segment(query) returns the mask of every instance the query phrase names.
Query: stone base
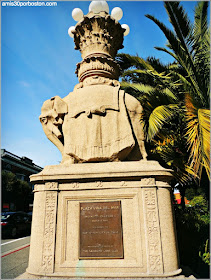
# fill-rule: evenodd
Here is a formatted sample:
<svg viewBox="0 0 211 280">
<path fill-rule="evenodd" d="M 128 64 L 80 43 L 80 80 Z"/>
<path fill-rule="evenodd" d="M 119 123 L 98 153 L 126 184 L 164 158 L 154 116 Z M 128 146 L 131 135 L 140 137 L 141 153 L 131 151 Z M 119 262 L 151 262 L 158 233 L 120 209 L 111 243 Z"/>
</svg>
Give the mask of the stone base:
<svg viewBox="0 0 211 280">
<path fill-rule="evenodd" d="M 168 183 L 172 176 L 169 170 L 164 169 L 156 161 L 139 161 L 133 162 L 93 163 L 69 165 L 47 166 L 41 173 L 31 176 L 31 182 L 35 184 L 35 192 L 30 251 L 28 273 L 37 277 L 60 278 L 140 278 L 149 278 L 168 277 L 180 274 L 175 228 L 171 198 L 171 189 Z M 124 254 L 123 258 L 92 258 L 84 259 L 79 257 L 80 239 L 80 203 L 109 202 L 117 202 L 121 202 L 122 228 Z"/>
<path fill-rule="evenodd" d="M 17 279 L 60 279 L 58 278 L 50 277 L 46 276 L 46 277 L 41 276 L 37 276 L 30 274 L 26 272 L 25 273 L 16 278 Z M 167 277 L 162 277 L 162 279 L 197 279 L 194 275 L 190 274 L 187 275 L 189 276 L 182 274 L 179 275 Z M 100 279 L 101 280 L 111 280 L 118 279 L 119 277 L 117 278 L 101 278 Z M 128 280 L 133 278 L 121 278 L 121 280 Z M 147 279 L 157 279 L 157 277 L 151 277 Z M 87 278 L 78 278 L 81 280 L 87 280 Z M 88 278 L 91 280 L 93 279 L 94 280 L 100 278 Z M 137 280 L 140 279 L 144 279 L 142 278 L 136 278 Z M 66 276 L 65 278 L 68 279 L 68 278 Z M 69 279 L 73 279 L 74 278 L 69 278 Z"/>
</svg>

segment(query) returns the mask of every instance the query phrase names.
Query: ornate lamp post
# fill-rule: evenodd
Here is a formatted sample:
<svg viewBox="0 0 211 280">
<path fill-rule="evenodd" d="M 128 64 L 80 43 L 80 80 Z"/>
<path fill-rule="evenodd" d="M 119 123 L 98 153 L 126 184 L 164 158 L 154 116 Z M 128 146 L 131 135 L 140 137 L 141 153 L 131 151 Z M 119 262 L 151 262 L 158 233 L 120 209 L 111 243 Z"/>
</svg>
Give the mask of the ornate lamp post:
<svg viewBox="0 0 211 280">
<path fill-rule="evenodd" d="M 119 67 L 114 58 L 118 50 L 123 48 L 123 37 L 129 33 L 129 27 L 118 22 L 123 14 L 121 9 L 116 7 L 109 16 L 109 7 L 105 1 L 92 1 L 89 7 L 89 13 L 84 16 L 82 11 L 77 8 L 73 10 L 72 15 L 77 22 L 76 26 L 69 27 L 68 34 L 74 38 L 75 48 L 81 52 L 82 60 L 77 66 L 76 71 L 79 81 L 72 92 L 62 99 L 58 95 L 43 103 L 40 119 L 45 134 L 58 148 L 62 155 L 62 161 L 60 165 L 46 166 L 42 172 L 31 176 L 31 180 L 35 185 L 34 208 L 29 263 L 27 271 L 31 276 L 62 278 L 117 277 L 165 277 L 175 275 L 181 272 L 179 268 L 174 224 L 171 201 L 171 190 L 169 182 L 172 176 L 170 171 L 161 167 L 158 162 L 147 160 L 147 154 L 145 149 L 143 128 L 140 119 L 142 108 L 141 104 L 133 97 L 121 90 L 118 79 L 120 71 Z"/>
<path fill-rule="evenodd" d="M 73 10 L 72 15 L 74 19 L 78 21 L 76 26 L 71 26 L 68 31 L 69 35 L 74 38 L 75 45 L 75 49 L 80 51 L 83 60 L 77 64 L 76 72 L 79 82 L 71 93 L 63 99 L 57 96 L 47 101 L 43 104 L 42 111 L 40 118 L 44 131 L 49 139 L 58 147 L 62 154 L 62 164 L 67 164 L 83 162 L 91 162 L 133 160 L 146 160 L 147 156 L 144 145 L 144 134 L 142 125 L 139 120 L 143 109 L 137 100 L 120 89 L 120 84 L 118 80 L 120 72 L 120 68 L 118 64 L 114 59 L 119 49 L 123 48 L 123 37 L 129 33 L 129 28 L 125 23 L 121 26 L 118 20 L 122 18 L 123 13 L 121 9 L 117 7 L 112 10 L 111 15 L 108 14 L 109 10 L 108 4 L 104 1 L 92 1 L 89 7 L 89 13 L 84 16 L 82 10 L 77 8 Z"/>
</svg>

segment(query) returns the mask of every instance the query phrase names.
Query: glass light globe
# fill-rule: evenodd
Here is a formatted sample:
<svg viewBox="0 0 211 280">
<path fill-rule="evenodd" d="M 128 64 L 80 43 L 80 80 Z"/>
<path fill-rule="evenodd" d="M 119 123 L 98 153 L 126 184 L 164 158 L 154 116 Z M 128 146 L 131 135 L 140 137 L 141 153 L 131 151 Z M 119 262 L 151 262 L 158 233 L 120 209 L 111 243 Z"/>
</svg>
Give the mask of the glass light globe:
<svg viewBox="0 0 211 280">
<path fill-rule="evenodd" d="M 100 11 L 104 11 L 108 13 L 109 13 L 109 7 L 106 1 L 92 1 L 89 6 L 89 12 L 91 12 L 91 11 L 97 14 L 98 13 L 102 12 Z"/>
<path fill-rule="evenodd" d="M 75 26 L 71 26 L 68 30 L 68 32 L 69 36 L 73 38 L 74 36 L 75 35 L 71 32 L 75 31 Z"/>
<path fill-rule="evenodd" d="M 109 12 L 109 7 L 106 1 L 101 1 L 101 3 L 103 11 L 107 12 L 108 14 Z"/>
<path fill-rule="evenodd" d="M 75 21 L 79 21 L 83 18 L 83 14 L 84 15 L 82 10 L 79 8 L 75 8 L 74 10 L 73 8 L 72 15 L 72 16 Z"/>
<path fill-rule="evenodd" d="M 121 26 L 124 30 L 125 28 L 124 36 L 127 36 L 129 34 L 130 30 L 129 26 L 126 24 L 122 24 Z"/>
<path fill-rule="evenodd" d="M 111 15 L 114 19 L 118 21 L 119 20 L 123 17 L 123 12 L 121 8 L 117 7 L 116 7 L 112 9 Z"/>
</svg>

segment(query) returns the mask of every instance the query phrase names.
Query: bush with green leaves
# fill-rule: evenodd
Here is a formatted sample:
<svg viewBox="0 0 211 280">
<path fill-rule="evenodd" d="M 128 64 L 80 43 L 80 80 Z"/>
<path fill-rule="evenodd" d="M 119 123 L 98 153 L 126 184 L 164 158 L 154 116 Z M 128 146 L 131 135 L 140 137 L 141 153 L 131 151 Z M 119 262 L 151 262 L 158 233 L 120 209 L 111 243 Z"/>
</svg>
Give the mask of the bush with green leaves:
<svg viewBox="0 0 211 280">
<path fill-rule="evenodd" d="M 204 249 L 204 253 L 203 254 L 201 250 L 199 253 L 199 257 L 201 258 L 203 262 L 209 265 L 210 265 L 210 259 L 209 244 L 209 240 L 207 239 Z"/>
<path fill-rule="evenodd" d="M 180 259 L 182 265 L 188 266 L 201 277 L 209 277 L 209 245 L 208 247 L 209 239 L 209 229 L 210 219 L 209 208 L 206 200 L 202 194 L 193 198 L 190 202 L 190 206 L 185 208 L 185 210 L 181 208 L 181 206 L 175 204 L 175 211 L 176 223 L 178 242 L 179 253 Z"/>
<path fill-rule="evenodd" d="M 29 195 L 31 194 L 32 190 L 31 184 L 25 181 L 18 179 L 14 173 L 5 171 L 2 171 L 2 189 L 1 187 L 2 201 L 4 203 L 14 203 L 15 206 L 17 211 L 28 211 L 29 201 Z"/>
</svg>

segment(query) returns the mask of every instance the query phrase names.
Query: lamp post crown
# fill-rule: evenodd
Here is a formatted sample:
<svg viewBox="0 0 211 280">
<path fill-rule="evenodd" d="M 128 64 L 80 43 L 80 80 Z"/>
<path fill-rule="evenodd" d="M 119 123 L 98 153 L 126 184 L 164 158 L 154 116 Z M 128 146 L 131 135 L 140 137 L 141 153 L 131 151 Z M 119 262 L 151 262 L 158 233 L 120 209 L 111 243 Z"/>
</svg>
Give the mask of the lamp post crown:
<svg viewBox="0 0 211 280">
<path fill-rule="evenodd" d="M 95 76 L 118 80 L 120 72 L 120 68 L 115 59 L 118 50 L 123 48 L 123 42 L 124 38 L 129 32 L 129 28 L 126 24 L 121 25 L 118 20 L 122 19 L 123 13 L 121 8 L 116 7 L 111 12 L 111 16 L 109 13 L 109 8 L 106 1 L 92 1 L 89 7 L 89 13 L 85 16 L 80 8 L 75 8 L 72 12 L 72 16 L 74 20 L 78 21 L 76 25 L 69 28 L 68 33 L 70 37 L 74 37 L 75 49 L 80 51 L 83 61 L 77 64 L 76 73 L 81 83 L 88 77 Z"/>
<path fill-rule="evenodd" d="M 112 57 L 116 56 L 118 50 L 123 48 L 123 41 L 125 29 L 124 30 L 118 22 L 105 12 L 101 12 L 96 15 L 92 12 L 89 12 L 83 19 L 76 24 L 74 34 L 75 49 L 80 51 L 83 59 L 84 58 L 96 53 L 100 54 L 104 54 Z"/>
</svg>

